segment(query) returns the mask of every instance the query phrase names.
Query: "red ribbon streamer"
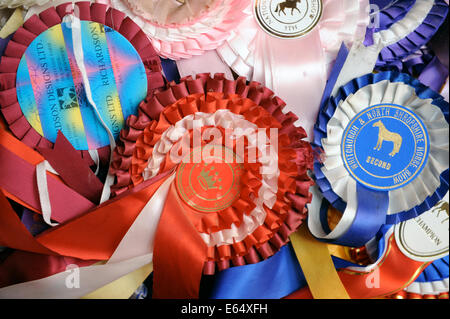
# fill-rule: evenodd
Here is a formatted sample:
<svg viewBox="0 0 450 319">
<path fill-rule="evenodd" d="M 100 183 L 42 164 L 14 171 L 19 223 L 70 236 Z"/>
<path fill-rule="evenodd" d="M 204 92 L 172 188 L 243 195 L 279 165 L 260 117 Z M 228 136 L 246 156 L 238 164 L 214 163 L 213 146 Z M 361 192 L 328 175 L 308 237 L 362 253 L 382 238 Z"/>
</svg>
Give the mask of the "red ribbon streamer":
<svg viewBox="0 0 450 319">
<path fill-rule="evenodd" d="M 198 298 L 202 274 L 207 255 L 207 247 L 190 221 L 185 213 L 189 208 L 181 202 L 174 183 L 171 184 L 158 228 L 156 232 L 153 263 L 154 269 L 153 298 L 160 298 L 187 299 Z M 184 268 L 179 266 L 184 264 Z"/>
</svg>

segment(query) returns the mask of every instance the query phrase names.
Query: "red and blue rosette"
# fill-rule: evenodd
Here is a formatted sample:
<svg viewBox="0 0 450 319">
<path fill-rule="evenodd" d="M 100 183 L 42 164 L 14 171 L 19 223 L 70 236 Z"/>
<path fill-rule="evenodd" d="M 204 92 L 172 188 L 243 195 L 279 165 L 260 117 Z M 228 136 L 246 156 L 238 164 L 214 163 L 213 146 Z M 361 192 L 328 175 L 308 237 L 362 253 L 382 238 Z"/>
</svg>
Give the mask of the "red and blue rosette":
<svg viewBox="0 0 450 319">
<path fill-rule="evenodd" d="M 9 128 L 16 137 L 32 148 L 52 148 L 56 138 L 57 131 L 61 130 L 76 148 L 85 156 L 89 157 L 88 150 L 97 150 L 101 159 L 107 161 L 110 151 L 108 139 L 105 134 L 94 134 L 100 124 L 89 107 L 82 89 L 83 85 L 74 59 L 70 33 L 63 18 L 73 14 L 79 16 L 84 34 L 83 50 L 91 84 L 97 88 L 99 83 L 110 69 L 121 76 L 133 76 L 140 84 L 140 91 L 136 92 L 136 97 L 145 96 L 153 90 L 164 85 L 164 79 L 161 72 L 161 62 L 145 33 L 129 18 L 119 11 L 102 4 L 82 1 L 74 3 L 65 3 L 45 10 L 27 19 L 22 27 L 17 30 L 6 48 L 0 64 L 0 100 L 1 110 Z M 127 117 L 136 112 L 139 101 L 133 103 L 133 98 L 125 98 L 122 91 L 118 86 L 125 87 L 130 85 L 117 78 L 112 81 L 112 76 L 104 81 L 111 81 L 107 89 L 103 90 L 104 94 L 96 94 L 96 100 L 103 118 L 112 132 L 119 131 Z M 89 36 L 85 30 L 94 24 L 99 26 L 100 33 Z M 123 112 L 107 111 L 109 102 L 114 98 L 114 109 L 118 105 Z M 96 65 L 92 57 L 101 50 L 102 56 Z M 64 61 L 53 69 L 48 68 L 57 59 Z M 52 47 L 53 51 L 42 48 L 40 42 Z M 118 73 L 119 63 L 126 66 Z M 65 52 L 56 57 L 53 52 Z M 53 54 L 54 58 L 52 63 L 48 57 Z M 91 45 L 86 38 L 95 40 Z M 108 100 L 106 93 L 114 95 Z M 59 75 L 52 74 L 57 68 Z M 106 102 L 101 103 L 100 98 L 104 98 Z M 74 103 L 63 104 L 66 100 Z M 116 92 L 111 88 L 117 85 Z M 110 46 L 104 40 L 105 36 Z"/>
<path fill-rule="evenodd" d="M 372 30 L 374 38 L 380 37 L 384 43 L 384 47 L 381 51 L 377 63 L 377 67 L 384 67 L 397 64 L 404 59 L 418 51 L 429 42 L 444 22 L 448 12 L 448 4 L 442 0 L 427 0 L 423 1 L 407 0 L 392 1 L 380 0 L 375 0 L 370 2 L 379 7 L 379 11 L 375 12 L 373 16 L 377 24 Z"/>
<path fill-rule="evenodd" d="M 296 231 L 306 217 L 305 205 L 311 200 L 309 191 L 312 181 L 307 174 L 307 170 L 312 168 L 312 153 L 309 143 L 302 140 L 306 135 L 302 128 L 294 126 L 297 117 L 291 113 L 282 113 L 285 103 L 270 90 L 255 82 L 247 83 L 245 77 L 227 81 L 223 74 L 201 74 L 194 78 L 183 78 L 179 84 L 171 83 L 167 89 L 154 94 L 141 103 L 138 116 L 131 116 L 120 136 L 121 142 L 115 150 L 111 171 L 117 177 L 111 193 L 117 195 L 134 188 L 153 176 L 175 170 L 173 189 L 169 192 L 156 235 L 154 255 L 155 279 L 155 297 L 177 297 L 196 296 L 195 291 L 185 288 L 193 284 L 185 282 L 202 274 L 210 275 L 231 267 L 257 263 L 272 256 L 289 241 L 289 235 Z M 196 146 L 193 122 L 200 125 L 202 136 L 215 129 L 224 137 L 227 130 L 249 132 L 261 129 L 269 134 L 270 129 L 277 128 L 279 155 L 273 154 L 266 158 L 258 143 L 258 163 L 251 163 L 249 153 L 256 145 L 252 138 L 245 139 L 245 151 L 241 165 L 227 159 L 225 163 L 208 163 L 204 157 L 212 143 L 220 150 L 236 159 L 237 142 L 241 137 L 232 135 L 231 144 L 216 143 L 216 139 L 206 140 Z M 178 152 L 183 145 L 189 148 L 187 155 L 192 156 L 200 152 L 204 155 L 201 164 L 171 157 L 172 151 Z M 191 237 L 185 235 L 183 245 L 178 238 L 187 228 L 191 229 Z M 175 288 L 169 283 L 175 280 L 180 284 Z M 192 263 L 188 270 L 184 265 L 188 261 Z M 277 169 L 267 171 L 272 166 Z"/>
<path fill-rule="evenodd" d="M 416 217 L 429 210 L 445 196 L 448 191 L 448 115 L 449 106 L 444 98 L 407 74 L 392 72 L 385 72 L 376 74 L 369 74 L 353 80 L 339 89 L 338 93 L 321 110 L 315 128 L 315 143 L 322 152 L 321 157 L 316 160 L 314 170 L 317 184 L 322 194 L 335 208 L 344 213 L 336 228 L 332 232 L 323 227 L 323 216 L 318 212 L 310 215 L 309 223 L 310 229 L 317 238 L 337 244 L 359 247 L 368 242 L 378 231 L 383 224 L 395 224 Z"/>
</svg>

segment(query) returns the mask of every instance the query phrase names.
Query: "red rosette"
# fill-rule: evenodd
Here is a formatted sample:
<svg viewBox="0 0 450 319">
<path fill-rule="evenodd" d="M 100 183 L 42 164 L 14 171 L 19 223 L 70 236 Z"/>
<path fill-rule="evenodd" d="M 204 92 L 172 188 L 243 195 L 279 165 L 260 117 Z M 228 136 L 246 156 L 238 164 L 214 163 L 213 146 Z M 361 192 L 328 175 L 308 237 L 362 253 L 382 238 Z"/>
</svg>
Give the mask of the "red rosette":
<svg viewBox="0 0 450 319">
<path fill-rule="evenodd" d="M 45 10 L 38 15 L 34 15 L 27 20 L 22 27 L 17 30 L 8 44 L 0 63 L 0 103 L 1 111 L 12 133 L 23 142 L 34 149 L 41 148 L 53 148 L 53 143 L 38 133 L 29 123 L 25 117 L 18 102 L 16 91 L 16 79 L 18 67 L 21 59 L 27 48 L 38 36 L 49 28 L 61 23 L 64 16 L 74 12 L 72 3 L 68 2 Z M 154 90 L 164 86 L 161 62 L 151 43 L 140 28 L 129 18 L 117 10 L 106 5 L 87 1 L 75 2 L 78 7 L 80 20 L 96 22 L 110 27 L 129 40 L 140 56 L 146 70 L 148 82 L 148 93 L 152 94 Z M 109 162 L 110 147 L 106 146 L 98 149 L 100 159 L 104 162 Z M 88 151 L 79 151 L 83 157 L 88 155 Z"/>
<path fill-rule="evenodd" d="M 258 226 L 242 240 L 224 245 L 208 245 L 207 259 L 203 270 L 204 274 L 210 274 L 234 266 L 256 263 L 270 257 L 289 241 L 289 235 L 296 231 L 306 217 L 306 205 L 312 199 L 308 189 L 313 183 L 306 171 L 312 168 L 313 160 L 312 150 L 309 143 L 303 140 L 306 136 L 304 129 L 294 126 L 298 118 L 292 113 L 283 114 L 285 103 L 270 90 L 255 82 L 247 83 L 245 78 L 241 77 L 236 80 L 226 80 L 223 74 L 217 74 L 213 77 L 208 74 L 200 74 L 195 78 L 189 77 L 182 79 L 179 84 L 169 83 L 166 89 L 156 91 L 140 104 L 138 116 L 130 116 L 127 120 L 126 128 L 121 131 L 118 145 L 114 152 L 110 172 L 117 177 L 111 190 L 114 197 L 142 183 L 148 167 L 148 163 L 155 158 L 154 149 L 161 140 L 162 135 L 167 130 L 184 119 L 195 114 L 214 114 L 219 110 L 227 110 L 246 121 L 255 124 L 260 129 L 278 128 L 278 170 L 276 200 L 270 208 L 264 204 L 265 216 L 264 222 Z M 192 203 L 183 202 L 184 212 L 199 234 L 206 236 L 228 229 L 234 224 L 237 228 L 242 224 L 244 216 L 248 216 L 255 205 L 252 201 L 261 188 L 260 163 L 249 163 L 245 160 L 240 178 L 240 197 L 224 209 L 205 213 L 193 208 Z M 167 153 L 158 168 L 158 174 L 175 168 L 180 169 L 181 164 L 173 163 Z M 192 136 L 192 130 L 187 130 L 187 135 Z M 210 127 L 202 127 L 206 130 Z"/>
</svg>

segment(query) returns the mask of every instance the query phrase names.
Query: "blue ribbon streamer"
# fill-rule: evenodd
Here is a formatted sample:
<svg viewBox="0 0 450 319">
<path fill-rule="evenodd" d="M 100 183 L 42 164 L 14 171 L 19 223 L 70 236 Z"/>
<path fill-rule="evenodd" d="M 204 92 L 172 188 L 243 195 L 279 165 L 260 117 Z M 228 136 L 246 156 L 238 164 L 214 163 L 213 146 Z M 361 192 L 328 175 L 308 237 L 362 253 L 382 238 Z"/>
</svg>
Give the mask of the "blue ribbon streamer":
<svg viewBox="0 0 450 319">
<path fill-rule="evenodd" d="M 161 58 L 161 61 L 164 74 L 166 78 L 169 82 L 175 81 L 177 83 L 181 82 L 180 81 L 180 75 L 177 66 L 176 61 L 174 61 L 170 59 L 165 59 Z"/>
<path fill-rule="evenodd" d="M 211 294 L 211 299 L 280 299 L 306 286 L 307 283 L 298 261 L 291 243 L 289 243 L 280 249 L 280 251 L 270 258 L 259 263 L 230 268 L 222 271 L 216 275 L 214 285 Z M 336 269 L 359 266 L 334 256 L 332 258 Z"/>
<path fill-rule="evenodd" d="M 341 100 L 345 100 L 350 94 L 353 94 L 363 87 L 386 80 L 393 82 L 402 82 L 413 87 L 418 97 L 425 99 L 432 99 L 431 103 L 440 108 L 447 122 L 449 122 L 449 105 L 441 95 L 424 85 L 418 80 L 405 73 L 389 71 L 375 74 L 371 73 L 351 81 L 339 89 L 335 97 L 328 100 L 328 102 L 321 106 L 314 132 L 314 146 L 320 148 L 322 145 L 321 140 L 327 137 L 327 126 L 328 122 L 334 114 Z M 449 171 L 448 169 L 440 175 L 440 185 L 435 192 L 425 199 L 423 203 L 407 211 L 396 213 L 398 214 L 387 215 L 385 223 L 390 224 L 395 224 L 416 217 L 432 208 L 444 197 L 448 190 L 449 186 Z M 324 197 L 337 209 L 343 212 L 346 208 L 346 204 L 332 189 L 331 185 L 324 175 L 321 171 L 322 164 L 317 160 L 314 166 L 315 172 L 316 182 Z"/>
<path fill-rule="evenodd" d="M 326 240 L 326 242 L 332 243 L 338 245 L 353 247 L 360 247 L 365 245 L 370 240 L 376 236 L 379 231 L 381 226 L 385 223 L 386 215 L 389 205 L 389 199 L 388 192 L 377 191 L 369 189 L 358 183 L 357 186 L 357 198 L 358 206 L 354 221 L 345 234 L 338 239 L 334 240 Z M 322 226 L 327 226 L 323 228 L 325 232 L 329 233 L 331 232 L 327 224 L 325 216 L 326 216 L 327 210 L 321 209 L 321 220 Z"/>
<path fill-rule="evenodd" d="M 0 38 L 0 60 L 1 62 L 1 57 L 2 57 L 5 50 L 9 42 L 12 37 L 12 35 L 9 36 L 5 38 Z"/>
</svg>

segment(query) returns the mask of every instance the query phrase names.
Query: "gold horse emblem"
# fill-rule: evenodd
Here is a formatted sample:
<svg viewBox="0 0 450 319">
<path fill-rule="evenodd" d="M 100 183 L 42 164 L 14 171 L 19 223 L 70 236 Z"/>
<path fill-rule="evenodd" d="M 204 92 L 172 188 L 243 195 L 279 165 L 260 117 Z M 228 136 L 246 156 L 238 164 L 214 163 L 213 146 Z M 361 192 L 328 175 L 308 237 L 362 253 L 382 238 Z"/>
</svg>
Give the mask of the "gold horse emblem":
<svg viewBox="0 0 450 319">
<path fill-rule="evenodd" d="M 373 127 L 378 127 L 379 129 L 378 142 L 374 150 L 380 151 L 382 147 L 384 141 L 391 142 L 393 142 L 394 145 L 393 150 L 389 155 L 389 156 L 393 157 L 397 154 L 398 154 L 401 148 L 403 142 L 402 138 L 399 134 L 392 132 L 389 131 L 385 126 L 381 120 L 373 124 Z"/>
</svg>

